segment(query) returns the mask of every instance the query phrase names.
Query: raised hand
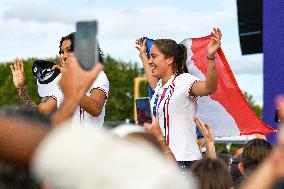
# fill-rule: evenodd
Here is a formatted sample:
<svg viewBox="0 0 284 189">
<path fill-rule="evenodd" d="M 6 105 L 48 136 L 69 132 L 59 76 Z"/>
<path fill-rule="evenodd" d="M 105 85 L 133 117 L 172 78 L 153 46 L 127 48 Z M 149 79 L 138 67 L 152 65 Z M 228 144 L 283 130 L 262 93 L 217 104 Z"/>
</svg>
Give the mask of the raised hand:
<svg viewBox="0 0 284 189">
<path fill-rule="evenodd" d="M 203 123 L 199 117 L 195 116 L 194 119 L 195 122 L 197 126 L 201 132 L 206 142 L 206 140 L 209 142 L 213 142 L 213 143 L 215 142 L 215 138 L 211 130 L 208 125 Z"/>
<path fill-rule="evenodd" d="M 195 122 L 197 126 L 202 134 L 204 138 L 207 152 L 207 156 L 213 159 L 214 159 L 218 156 L 216 156 L 215 145 L 215 138 L 213 134 L 213 133 L 208 125 L 203 123 L 199 117 L 195 116 L 194 119 Z"/>
<path fill-rule="evenodd" d="M 152 90 L 154 90 L 158 82 L 158 78 L 152 76 L 152 72 L 151 67 L 149 63 L 149 60 L 146 53 L 146 41 L 148 40 L 144 39 L 143 42 L 139 37 L 137 40 L 136 38 L 135 45 L 136 49 L 138 49 L 140 53 L 139 52 L 139 56 L 140 58 L 143 63 L 144 69 L 146 74 L 147 80 Z"/>
<path fill-rule="evenodd" d="M 145 124 L 143 125 L 148 131 L 149 132 L 155 136 L 158 140 L 163 139 L 163 135 L 157 119 L 156 117 L 152 115 L 152 122 L 151 124 L 147 123 L 143 123 Z"/>
<path fill-rule="evenodd" d="M 213 59 L 215 58 L 215 54 L 221 46 L 221 42 L 222 34 L 220 29 L 218 28 L 213 28 L 213 31 L 211 32 L 212 38 L 211 36 L 212 41 L 208 44 L 207 49 L 207 55 L 209 59 Z"/>
<path fill-rule="evenodd" d="M 60 65 L 60 67 L 66 68 L 67 67 L 66 58 L 65 58 L 62 56 L 56 56 L 58 61 L 59 61 Z"/>
<path fill-rule="evenodd" d="M 52 68 L 52 70 L 59 69 L 61 73 L 65 71 L 66 71 L 68 65 L 67 64 L 67 58 L 65 58 L 62 56 L 56 56 L 57 60 L 58 60 L 59 64 L 54 65 Z M 71 54 L 71 56 L 74 56 L 74 54 Z"/>
<path fill-rule="evenodd" d="M 141 58 L 142 55 L 146 55 L 146 39 L 142 41 L 141 39 L 136 39 L 135 43 L 136 47 L 135 45 L 136 49 L 138 49 L 140 53 L 139 57 L 140 56 Z"/>
<path fill-rule="evenodd" d="M 21 59 L 16 58 L 13 63 L 10 67 L 12 73 L 14 86 L 18 89 L 19 89 L 23 88 L 25 84 L 24 67 L 23 63 Z"/>
</svg>

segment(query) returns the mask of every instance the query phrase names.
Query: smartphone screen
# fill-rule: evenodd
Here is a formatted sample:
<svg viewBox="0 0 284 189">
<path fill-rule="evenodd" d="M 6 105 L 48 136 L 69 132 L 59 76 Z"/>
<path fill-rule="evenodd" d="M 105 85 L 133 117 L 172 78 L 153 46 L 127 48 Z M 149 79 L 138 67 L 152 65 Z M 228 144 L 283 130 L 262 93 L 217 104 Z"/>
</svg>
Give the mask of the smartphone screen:
<svg viewBox="0 0 284 189">
<path fill-rule="evenodd" d="M 137 115 L 138 123 L 139 125 L 143 125 L 145 123 L 152 123 L 152 116 L 150 104 L 150 99 L 147 97 L 143 98 L 138 98 L 135 100 L 136 104 Z"/>
<path fill-rule="evenodd" d="M 99 51 L 97 39 L 97 21 L 88 21 L 84 22 L 77 22 L 76 27 L 75 39 L 75 43 L 74 47 L 76 56 L 82 68 L 86 70 L 91 70 L 98 61 Z"/>
</svg>

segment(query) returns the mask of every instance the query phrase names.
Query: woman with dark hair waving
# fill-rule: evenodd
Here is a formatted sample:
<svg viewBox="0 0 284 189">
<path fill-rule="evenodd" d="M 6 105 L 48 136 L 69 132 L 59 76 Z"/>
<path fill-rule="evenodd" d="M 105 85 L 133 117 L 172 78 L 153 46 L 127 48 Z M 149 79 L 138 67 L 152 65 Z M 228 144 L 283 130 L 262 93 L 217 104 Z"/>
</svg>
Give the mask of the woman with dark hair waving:
<svg viewBox="0 0 284 189">
<path fill-rule="evenodd" d="M 87 122 L 91 122 L 95 126 L 99 127 L 103 126 L 105 114 L 105 107 L 108 95 L 109 89 L 109 82 L 107 77 L 103 70 L 101 71 L 93 82 L 90 88 L 81 99 L 79 106 L 72 116 L 72 120 L 77 121 L 83 126 Z M 25 86 L 24 67 L 23 61 L 17 58 L 11 66 L 12 75 L 14 84 L 17 89 L 22 105 L 34 108 L 38 108 L 39 111 L 46 114 L 51 115 L 58 109 L 63 101 L 63 94 L 61 88 L 56 84 L 52 89 L 48 88 L 44 85 L 42 85 L 41 90 L 42 94 L 38 94 L 43 98 L 41 103 L 38 105 L 35 104 L 29 96 L 27 90 Z M 74 43 L 75 33 L 70 33 L 70 34 L 61 38 L 59 45 L 59 55 L 58 60 L 60 61 L 60 65 L 52 66 L 58 68 L 62 71 L 68 67 L 67 60 L 75 55 L 74 50 Z M 103 53 L 99 48 L 99 62 L 103 64 Z M 70 81 L 70 85 L 71 83 L 74 81 Z"/>
<path fill-rule="evenodd" d="M 168 39 L 161 39 L 155 40 L 151 48 L 149 60 L 146 54 L 146 40 L 136 39 L 136 47 L 140 53 L 139 55 L 143 63 L 148 82 L 154 92 L 151 102 L 153 113 L 157 118 L 166 141 L 173 152 L 177 161 L 178 161 L 182 168 L 189 168 L 192 162 L 202 158 L 196 142 L 196 126 L 194 122 L 194 117 L 196 113 L 197 105 L 197 96 L 205 96 L 214 93 L 217 88 L 218 78 L 215 63 L 215 54 L 221 46 L 221 39 L 222 35 L 219 28 L 214 28 L 212 32 L 212 40 L 208 45 L 207 50 L 208 68 L 207 66 L 206 80 L 202 81 L 187 72 L 186 66 L 187 52 L 186 47 L 181 44 L 177 44 L 174 40 Z"/>
</svg>

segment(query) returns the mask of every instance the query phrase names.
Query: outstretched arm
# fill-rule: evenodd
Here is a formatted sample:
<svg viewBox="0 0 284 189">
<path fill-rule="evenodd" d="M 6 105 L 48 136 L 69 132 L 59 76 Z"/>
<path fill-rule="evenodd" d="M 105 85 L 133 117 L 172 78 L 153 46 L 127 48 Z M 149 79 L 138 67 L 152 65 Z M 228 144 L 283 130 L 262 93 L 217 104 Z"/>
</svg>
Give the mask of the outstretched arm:
<svg viewBox="0 0 284 189">
<path fill-rule="evenodd" d="M 56 100 L 53 98 L 48 96 L 44 98 L 43 99 L 39 105 L 38 106 L 38 110 L 43 113 L 49 115 L 54 114 L 52 113 L 56 112 L 57 108 L 57 100 Z"/>
<path fill-rule="evenodd" d="M 27 90 L 25 86 L 24 66 L 22 59 L 16 58 L 13 63 L 14 64 L 10 65 L 11 71 L 12 73 L 14 86 L 15 86 L 18 92 L 18 94 L 20 98 L 21 104 L 24 106 L 33 108 L 37 108 L 37 106 L 32 100 L 29 95 Z"/>
<path fill-rule="evenodd" d="M 219 28 L 213 28 L 213 31 L 211 32 L 212 36 L 212 41 L 208 44 L 207 49 L 207 55 L 208 63 L 206 77 L 206 81 L 199 81 L 195 83 L 192 87 L 191 93 L 196 96 L 205 96 L 213 93 L 217 90 L 218 78 L 216 67 L 215 56 L 216 53 L 219 49 L 221 45 L 221 40 L 222 34 Z"/>
<path fill-rule="evenodd" d="M 158 78 L 152 76 L 152 73 L 151 68 L 148 62 L 149 60 L 146 53 L 146 39 L 142 41 L 141 39 L 136 39 L 135 45 L 136 43 L 136 47 L 139 51 L 139 56 L 143 64 L 147 79 L 148 82 L 153 92 L 157 84 L 158 80 Z"/>
<path fill-rule="evenodd" d="M 86 111 L 90 114 L 96 117 L 100 115 L 104 106 L 105 100 L 106 100 L 106 96 L 104 92 L 98 89 L 93 89 L 90 96 L 91 97 L 84 95 L 80 102 L 80 106 Z"/>
<path fill-rule="evenodd" d="M 79 105 L 87 112 L 93 116 L 96 117 L 100 115 L 104 106 L 106 98 L 107 98 L 104 92 L 98 89 L 93 89 L 90 96 L 84 95 L 80 101 Z M 60 65 L 56 65 L 52 68 L 57 68 L 61 70 L 61 72 L 64 72 L 68 67 L 68 58 L 66 59 L 65 60 L 63 56 L 57 56 L 57 58 L 60 63 Z"/>
<path fill-rule="evenodd" d="M 58 111 L 53 115 L 52 119 L 55 126 L 59 124 L 72 116 L 73 113 L 83 97 L 85 93 L 90 87 L 93 82 L 101 71 L 103 70 L 104 66 L 101 64 L 97 64 L 92 70 L 87 72 L 82 69 L 79 64 L 77 59 L 76 59 L 75 55 L 71 55 L 73 56 L 68 57 L 67 62 L 68 66 L 66 68 L 60 69 L 62 75 L 61 79 L 59 83 L 64 95 L 64 99 L 62 104 Z"/>
</svg>

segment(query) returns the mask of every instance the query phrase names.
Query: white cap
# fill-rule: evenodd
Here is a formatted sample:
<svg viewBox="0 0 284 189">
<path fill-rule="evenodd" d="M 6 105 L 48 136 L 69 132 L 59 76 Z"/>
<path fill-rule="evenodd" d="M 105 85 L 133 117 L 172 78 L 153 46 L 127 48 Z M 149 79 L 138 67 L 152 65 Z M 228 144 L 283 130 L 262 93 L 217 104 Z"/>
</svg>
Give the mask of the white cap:
<svg viewBox="0 0 284 189">
<path fill-rule="evenodd" d="M 115 136 L 121 137 L 125 137 L 130 134 L 135 133 L 146 133 L 146 129 L 144 127 L 132 124 L 122 124 L 120 125 L 119 125 L 111 130 L 111 133 Z"/>
<path fill-rule="evenodd" d="M 72 127 L 73 123 L 68 122 L 57 129 L 53 130 L 43 141 L 39 146 L 35 153 L 31 166 L 34 173 L 41 181 L 45 182 L 54 188 L 67 189 L 134 189 L 182 189 L 195 188 L 195 184 L 192 179 L 182 176 L 177 167 L 170 163 L 157 152 L 149 146 L 135 143 L 127 142 L 126 140 L 112 136 L 105 130 L 93 127 Z"/>
<path fill-rule="evenodd" d="M 40 97 L 53 96 L 55 95 L 53 94 L 60 94 L 62 93 L 60 88 L 59 87 L 59 82 L 61 78 L 61 74 L 59 75 L 52 81 L 50 83 L 44 84 L 39 83 L 38 79 L 37 81 L 38 93 Z"/>
</svg>

